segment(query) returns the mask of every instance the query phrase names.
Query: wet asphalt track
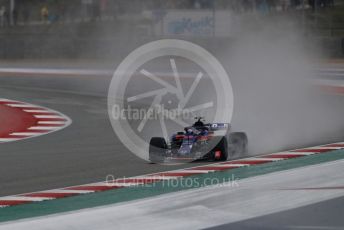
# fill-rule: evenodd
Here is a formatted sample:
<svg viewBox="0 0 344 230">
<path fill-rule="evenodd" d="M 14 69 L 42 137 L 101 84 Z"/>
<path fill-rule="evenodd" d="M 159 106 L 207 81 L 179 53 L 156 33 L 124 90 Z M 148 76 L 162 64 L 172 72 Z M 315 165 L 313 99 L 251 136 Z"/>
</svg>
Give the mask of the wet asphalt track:
<svg viewBox="0 0 344 230">
<path fill-rule="evenodd" d="M 79 89 L 74 78 L 68 81 L 64 78 L 48 78 L 48 80 L 40 80 L 23 77 L 19 79 L 7 78 L 1 79 L 0 95 L 4 98 L 19 100 L 43 106 L 59 111 L 70 117 L 73 121 L 72 125 L 61 131 L 35 138 L 9 143 L 0 144 L 0 196 L 17 194 L 101 181 L 105 180 L 106 176 L 110 174 L 116 177 L 132 176 L 155 172 L 188 167 L 188 165 L 170 166 L 152 165 L 138 158 L 128 151 L 118 139 L 113 131 L 108 117 L 106 96 L 91 96 L 50 90 L 39 90 L 46 85 L 64 89 L 74 88 Z M 265 101 L 266 95 L 259 96 L 256 92 L 262 92 L 260 87 L 252 92 L 256 94 L 253 101 L 245 96 L 249 91 L 249 87 L 241 91 L 234 91 L 236 99 L 236 108 L 233 120 L 233 124 L 249 134 L 250 145 L 254 147 L 255 154 L 271 151 L 276 151 L 339 141 L 343 141 L 343 115 L 343 97 L 331 97 L 326 99 L 326 107 L 321 108 L 305 123 L 304 119 L 295 120 L 297 109 L 285 108 L 278 110 Z M 85 78 L 76 78 L 79 83 L 83 83 L 80 91 L 85 91 L 96 86 L 100 89 L 103 95 L 105 86 L 109 83 L 110 78 L 101 79 L 100 86 L 95 84 L 99 79 L 85 82 Z M 235 89 L 243 87 L 238 77 L 232 80 Z M 271 119 L 279 115 L 284 115 L 279 119 Z M 284 135 L 273 135 L 282 131 Z M 260 135 L 263 133 L 272 133 L 272 135 Z M 19 88 L 11 87 L 18 84 Z M 306 126 L 309 122 L 313 126 Z M 286 128 L 284 124 L 289 124 Z"/>
<path fill-rule="evenodd" d="M 69 186 L 104 180 L 107 174 L 112 174 L 117 177 L 140 175 L 157 171 L 170 170 L 175 168 L 188 166 L 171 166 L 151 165 L 133 155 L 123 146 L 114 133 L 108 119 L 106 99 L 105 97 L 72 94 L 61 92 L 32 89 L 19 89 L 8 87 L 0 87 L 0 92 L 3 98 L 18 100 L 44 106 L 61 112 L 70 117 L 73 121 L 72 125 L 61 131 L 35 138 L 10 143 L 0 144 L 0 196 L 11 195 L 21 193 Z M 318 229 L 319 225 L 326 229 L 341 229 L 344 224 L 342 217 L 344 199 L 343 197 L 299 208 L 234 223 L 219 226 L 212 229 Z"/>
<path fill-rule="evenodd" d="M 0 144 L 0 196 L 57 188 L 105 180 L 106 176 L 110 174 L 116 177 L 126 177 L 183 167 L 187 165 L 171 166 L 152 165 L 138 158 L 129 152 L 118 139 L 114 133 L 108 118 L 106 98 L 102 97 L 80 95 L 47 91 L 1 87 L 0 92 L 3 98 L 19 100 L 47 107 L 61 112 L 70 117 L 73 121 L 72 125 L 60 131 L 51 134 L 16 142 Z"/>
</svg>

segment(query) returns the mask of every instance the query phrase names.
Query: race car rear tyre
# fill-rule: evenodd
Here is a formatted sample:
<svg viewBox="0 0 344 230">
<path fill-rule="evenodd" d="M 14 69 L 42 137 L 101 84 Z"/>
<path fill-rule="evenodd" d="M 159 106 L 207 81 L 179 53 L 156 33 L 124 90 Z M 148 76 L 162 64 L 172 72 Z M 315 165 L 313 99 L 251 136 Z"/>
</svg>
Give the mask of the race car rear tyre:
<svg viewBox="0 0 344 230">
<path fill-rule="evenodd" d="M 165 139 L 160 137 L 154 137 L 152 138 L 151 139 L 149 149 L 149 159 L 151 163 L 162 163 L 164 160 L 167 148 L 167 145 Z"/>
<path fill-rule="evenodd" d="M 221 137 L 220 141 L 219 142 L 215 148 L 214 147 L 213 154 L 213 159 L 216 161 L 226 161 L 228 157 L 228 143 L 226 137 Z M 216 152 L 220 152 L 220 157 L 216 156 Z"/>
<path fill-rule="evenodd" d="M 247 149 L 248 139 L 246 134 L 242 132 L 235 132 L 229 134 L 228 143 L 229 141 L 229 151 L 230 157 L 241 157 L 246 155 L 247 153 Z"/>
</svg>

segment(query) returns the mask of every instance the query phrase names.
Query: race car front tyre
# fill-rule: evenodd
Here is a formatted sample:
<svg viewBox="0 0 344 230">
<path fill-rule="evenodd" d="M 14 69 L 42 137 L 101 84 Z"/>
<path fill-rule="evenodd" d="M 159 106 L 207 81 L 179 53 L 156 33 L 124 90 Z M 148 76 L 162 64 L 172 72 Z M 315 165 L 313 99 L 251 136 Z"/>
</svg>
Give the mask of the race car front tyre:
<svg viewBox="0 0 344 230">
<path fill-rule="evenodd" d="M 162 163 L 164 160 L 167 148 L 167 144 L 164 138 L 158 137 L 154 137 L 152 138 L 151 139 L 149 149 L 149 159 L 151 163 Z"/>
<path fill-rule="evenodd" d="M 246 155 L 247 153 L 247 149 L 248 139 L 246 134 L 242 132 L 234 132 L 229 134 L 228 143 L 229 141 L 229 154 L 231 158 L 238 157 L 242 157 Z"/>
</svg>

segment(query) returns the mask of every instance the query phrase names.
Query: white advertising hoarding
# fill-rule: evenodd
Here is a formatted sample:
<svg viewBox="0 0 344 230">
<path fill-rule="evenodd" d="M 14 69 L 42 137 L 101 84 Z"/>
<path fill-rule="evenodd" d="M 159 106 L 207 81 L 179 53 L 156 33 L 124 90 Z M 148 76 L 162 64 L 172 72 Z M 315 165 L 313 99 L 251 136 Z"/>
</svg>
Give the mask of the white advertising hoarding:
<svg viewBox="0 0 344 230">
<path fill-rule="evenodd" d="M 154 28 L 155 35 L 174 36 L 205 36 L 228 37 L 233 34 L 233 28 L 234 18 L 229 11 L 195 10 L 168 10 L 164 12 L 153 12 L 153 17 L 157 19 Z M 157 14 L 160 17 L 156 17 Z"/>
</svg>

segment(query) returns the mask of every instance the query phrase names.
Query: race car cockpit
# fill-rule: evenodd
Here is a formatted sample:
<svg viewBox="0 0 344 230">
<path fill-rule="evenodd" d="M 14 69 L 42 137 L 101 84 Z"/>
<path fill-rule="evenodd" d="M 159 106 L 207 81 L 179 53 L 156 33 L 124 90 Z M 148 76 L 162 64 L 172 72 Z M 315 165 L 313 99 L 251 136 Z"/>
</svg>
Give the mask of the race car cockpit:
<svg viewBox="0 0 344 230">
<path fill-rule="evenodd" d="M 202 117 L 195 117 L 196 121 L 197 120 L 192 126 L 194 128 L 200 131 L 208 131 L 209 129 L 210 128 L 206 126 L 208 125 L 205 125 L 203 121 L 204 121 L 204 118 Z"/>
</svg>

